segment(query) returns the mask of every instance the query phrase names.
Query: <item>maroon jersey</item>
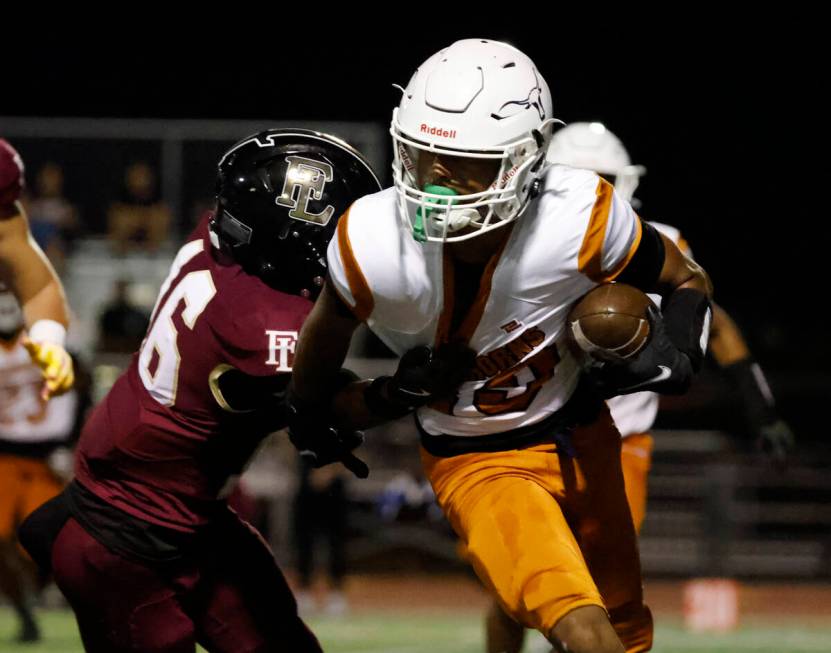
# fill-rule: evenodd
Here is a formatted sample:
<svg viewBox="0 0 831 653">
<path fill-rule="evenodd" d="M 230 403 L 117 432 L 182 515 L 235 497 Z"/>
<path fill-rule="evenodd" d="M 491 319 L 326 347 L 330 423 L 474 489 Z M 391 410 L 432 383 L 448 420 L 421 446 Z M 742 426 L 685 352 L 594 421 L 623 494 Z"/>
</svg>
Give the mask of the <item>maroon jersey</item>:
<svg viewBox="0 0 831 653">
<path fill-rule="evenodd" d="M 309 300 L 274 290 L 236 264 L 222 261 L 210 241 L 207 215 L 178 253 L 160 293 L 145 340 L 129 366 L 85 424 L 77 451 L 76 476 L 79 482 L 104 501 L 147 522 L 182 531 L 193 531 L 208 521 L 217 508 L 220 494 L 230 475 L 238 473 L 265 433 L 241 417 L 222 410 L 215 400 L 209 386 L 210 373 L 224 363 L 256 376 L 290 373 L 298 331 L 313 305 Z"/>
</svg>

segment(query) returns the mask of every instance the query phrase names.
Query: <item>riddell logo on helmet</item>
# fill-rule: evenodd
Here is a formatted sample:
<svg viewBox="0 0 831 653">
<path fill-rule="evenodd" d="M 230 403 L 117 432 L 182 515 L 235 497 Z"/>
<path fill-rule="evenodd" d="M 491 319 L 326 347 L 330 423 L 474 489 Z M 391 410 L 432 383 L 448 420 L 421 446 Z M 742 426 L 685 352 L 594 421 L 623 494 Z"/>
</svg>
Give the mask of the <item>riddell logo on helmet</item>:
<svg viewBox="0 0 831 653">
<path fill-rule="evenodd" d="M 434 126 L 432 127 L 424 123 L 420 124 L 420 132 L 431 135 L 451 139 L 456 139 L 456 130 L 449 130 Z"/>
</svg>

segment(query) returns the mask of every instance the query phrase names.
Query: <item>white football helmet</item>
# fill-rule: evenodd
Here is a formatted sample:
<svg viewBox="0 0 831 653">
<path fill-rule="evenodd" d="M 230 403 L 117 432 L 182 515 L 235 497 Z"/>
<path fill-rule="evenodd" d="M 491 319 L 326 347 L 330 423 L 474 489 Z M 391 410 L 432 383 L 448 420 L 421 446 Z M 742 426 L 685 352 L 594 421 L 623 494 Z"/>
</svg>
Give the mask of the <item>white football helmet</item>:
<svg viewBox="0 0 831 653">
<path fill-rule="evenodd" d="M 592 170 L 608 178 L 620 196 L 630 202 L 641 178 L 647 172 L 644 166 L 632 165 L 630 156 L 620 140 L 600 122 L 579 122 L 570 124 L 556 132 L 551 140 L 546 158 L 549 163 L 561 163 L 572 167 Z"/>
<path fill-rule="evenodd" d="M 552 102 L 547 84 L 528 57 L 508 44 L 481 39 L 460 40 L 429 58 L 413 75 L 392 118 L 391 131 L 394 144 L 393 180 L 399 199 L 400 212 L 417 240 L 447 242 L 465 240 L 512 222 L 520 215 L 530 199 L 535 182 L 544 165 L 544 159 L 556 120 L 552 116 Z M 445 186 L 419 187 L 417 177 L 418 157 L 425 152 L 499 162 L 499 170 L 489 187 L 481 192 L 460 195 Z"/>
</svg>

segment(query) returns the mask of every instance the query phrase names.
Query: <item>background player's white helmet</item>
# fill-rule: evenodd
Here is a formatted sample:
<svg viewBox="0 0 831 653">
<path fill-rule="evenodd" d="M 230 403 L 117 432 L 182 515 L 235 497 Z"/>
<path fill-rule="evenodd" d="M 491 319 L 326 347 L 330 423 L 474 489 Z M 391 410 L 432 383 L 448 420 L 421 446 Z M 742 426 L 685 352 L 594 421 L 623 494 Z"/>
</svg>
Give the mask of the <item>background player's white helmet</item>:
<svg viewBox="0 0 831 653">
<path fill-rule="evenodd" d="M 630 202 L 641 178 L 646 172 L 645 167 L 638 165 L 632 165 L 630 156 L 620 140 L 600 122 L 578 122 L 571 123 L 556 132 L 551 140 L 546 159 L 550 163 L 561 163 L 572 167 L 592 170 L 602 175 L 612 182 L 618 194 Z"/>
<path fill-rule="evenodd" d="M 467 239 L 515 220 L 527 205 L 535 181 L 543 165 L 554 122 L 549 88 L 530 59 L 517 49 L 504 43 L 480 39 L 470 39 L 457 42 L 429 58 L 413 75 L 393 116 L 391 130 L 394 143 L 393 177 L 401 211 L 417 240 L 456 241 Z M 496 161 L 500 164 L 492 184 L 482 192 L 461 195 L 443 187 L 420 188 L 416 176 L 418 157 L 426 152 Z"/>
</svg>

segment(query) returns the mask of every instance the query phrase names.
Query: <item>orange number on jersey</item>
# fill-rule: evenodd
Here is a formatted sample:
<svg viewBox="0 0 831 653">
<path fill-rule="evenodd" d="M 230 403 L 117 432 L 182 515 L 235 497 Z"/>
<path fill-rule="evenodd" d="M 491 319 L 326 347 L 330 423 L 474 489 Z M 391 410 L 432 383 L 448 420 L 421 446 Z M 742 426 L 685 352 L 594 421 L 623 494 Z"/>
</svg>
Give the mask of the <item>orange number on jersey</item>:
<svg viewBox="0 0 831 653">
<path fill-rule="evenodd" d="M 520 364 L 492 378 L 474 393 L 474 405 L 478 411 L 486 415 L 496 415 L 512 412 L 520 412 L 526 410 L 533 401 L 543 384 L 552 378 L 556 367 L 561 360 L 555 344 L 551 345 Z"/>
</svg>

